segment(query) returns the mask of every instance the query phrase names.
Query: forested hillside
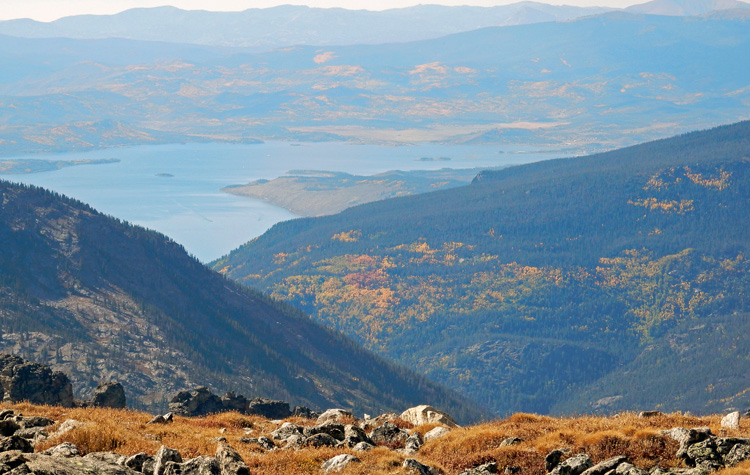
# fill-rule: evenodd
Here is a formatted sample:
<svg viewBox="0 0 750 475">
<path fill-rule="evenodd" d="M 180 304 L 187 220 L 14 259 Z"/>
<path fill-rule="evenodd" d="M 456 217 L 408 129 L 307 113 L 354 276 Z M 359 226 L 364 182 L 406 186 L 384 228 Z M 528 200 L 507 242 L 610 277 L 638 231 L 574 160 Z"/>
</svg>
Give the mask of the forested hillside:
<svg viewBox="0 0 750 475">
<path fill-rule="evenodd" d="M 333 328 L 341 329 L 382 354 L 388 355 L 491 406 L 497 413 L 609 410 L 658 407 L 673 410 L 716 411 L 749 404 L 746 328 L 750 290 L 750 232 L 750 122 L 744 122 L 592 156 L 548 161 L 480 174 L 470 186 L 358 206 L 333 216 L 284 222 L 214 264 L 225 275 L 289 301 Z M 706 348 L 722 349 L 711 361 L 701 357 Z"/>
<path fill-rule="evenodd" d="M 228 281 L 186 254 L 183 248 L 163 235 L 107 217 L 81 203 L 44 190 L 0 182 L 0 349 L 48 364 L 70 376 L 76 393 L 86 396 L 100 380 L 113 379 L 123 382 L 131 407 L 166 410 L 166 403 L 177 391 L 208 384 L 216 391 L 235 391 L 243 395 L 272 397 L 320 409 L 333 406 L 348 407 L 358 412 L 392 410 L 426 402 L 452 410 L 465 421 L 480 419 L 482 413 L 471 403 L 420 376 L 372 355 L 338 332 L 327 330 L 294 308 Z"/>
</svg>

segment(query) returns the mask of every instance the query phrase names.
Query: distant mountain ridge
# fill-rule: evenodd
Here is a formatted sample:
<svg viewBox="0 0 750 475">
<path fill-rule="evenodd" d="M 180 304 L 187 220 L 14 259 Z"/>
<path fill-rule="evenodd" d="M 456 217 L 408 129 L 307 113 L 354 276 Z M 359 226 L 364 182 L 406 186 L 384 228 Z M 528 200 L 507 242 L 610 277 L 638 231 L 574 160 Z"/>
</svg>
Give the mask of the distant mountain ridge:
<svg viewBox="0 0 750 475">
<path fill-rule="evenodd" d="M 681 16 L 695 16 L 707 14 L 712 12 L 735 9 L 750 9 L 750 3 L 737 0 L 653 0 L 649 2 L 628 7 L 624 10 L 635 13 L 658 15 Z"/>
<path fill-rule="evenodd" d="M 215 263 L 215 268 L 231 278 L 291 302 L 328 325 L 343 330 L 376 351 L 391 356 L 437 380 L 457 388 L 501 414 L 523 411 L 558 413 L 658 409 L 713 413 L 750 406 L 750 393 L 745 390 L 750 373 L 745 363 L 750 345 L 743 335 L 750 330 L 750 233 L 750 120 L 591 156 L 553 160 L 480 173 L 472 185 L 356 206 L 336 215 L 283 222 Z M 717 347 L 725 352 L 709 359 L 703 356 Z"/>
<path fill-rule="evenodd" d="M 262 9 L 251 9 L 240 12 L 187 11 L 172 7 L 136 8 L 113 15 L 84 15 L 68 17 L 47 23 L 30 20 L 12 20 L 0 22 L 0 33 L 13 36 L 42 38 L 59 37 L 86 39 L 119 37 L 129 39 L 269 49 L 294 45 L 336 45 L 398 43 L 435 38 L 455 33 L 493 26 L 504 26 L 564 20 L 601 13 L 612 9 L 603 7 L 556 6 L 535 2 L 526 1 L 503 6 L 487 7 L 425 5 L 380 11 L 350 10 L 339 8 L 314 8 L 288 5 Z"/>
<path fill-rule="evenodd" d="M 324 329 L 293 308 L 230 282 L 187 255 L 184 249 L 163 235 L 107 217 L 81 203 L 44 190 L 0 181 L 0 350 L 49 364 L 69 376 L 77 393 L 87 396 L 100 380 L 119 380 L 125 387 L 131 407 L 165 411 L 169 399 L 178 391 L 206 384 L 218 392 L 232 391 L 251 396 L 274 397 L 321 410 L 332 406 L 372 412 L 396 410 L 426 402 L 446 408 L 465 420 L 481 419 L 481 411 L 456 394 L 370 354 L 340 334 Z"/>
</svg>

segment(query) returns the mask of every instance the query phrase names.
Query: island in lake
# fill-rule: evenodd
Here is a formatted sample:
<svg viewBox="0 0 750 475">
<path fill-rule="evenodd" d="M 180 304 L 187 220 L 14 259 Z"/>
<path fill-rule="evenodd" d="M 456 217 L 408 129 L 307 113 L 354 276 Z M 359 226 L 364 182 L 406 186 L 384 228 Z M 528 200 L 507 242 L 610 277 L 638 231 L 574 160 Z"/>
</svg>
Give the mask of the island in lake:
<svg viewBox="0 0 750 475">
<path fill-rule="evenodd" d="M 233 185 L 221 190 L 231 194 L 262 199 L 302 216 L 318 216 L 336 213 L 352 206 L 389 198 L 450 188 L 468 184 L 483 168 L 461 169 L 445 169 L 436 170 L 400 171 L 389 171 L 371 176 L 353 175 L 341 172 L 306 170 L 291 170 L 288 175 L 271 180 L 261 179 L 242 185 Z"/>
</svg>

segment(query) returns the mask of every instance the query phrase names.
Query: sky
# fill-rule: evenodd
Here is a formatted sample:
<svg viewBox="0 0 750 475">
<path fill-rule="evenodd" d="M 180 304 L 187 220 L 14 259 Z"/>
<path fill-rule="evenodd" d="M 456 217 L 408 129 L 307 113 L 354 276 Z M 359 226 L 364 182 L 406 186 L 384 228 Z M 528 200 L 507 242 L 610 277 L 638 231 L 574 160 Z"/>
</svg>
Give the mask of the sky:
<svg viewBox="0 0 750 475">
<path fill-rule="evenodd" d="M 337 7 L 353 9 L 382 10 L 392 8 L 406 7 L 422 3 L 449 5 L 465 5 L 490 6 L 514 3 L 519 0 L 362 0 L 185 0 L 0 0 L 0 20 L 23 18 L 31 18 L 38 21 L 51 21 L 66 16 L 85 14 L 114 14 L 131 8 L 169 5 L 188 10 L 235 11 L 241 11 L 251 8 L 263 8 L 286 4 L 305 5 L 324 8 Z M 556 1 L 544 1 L 544 3 L 584 6 L 598 6 L 623 7 L 644 2 L 648 0 L 560 0 Z"/>
</svg>

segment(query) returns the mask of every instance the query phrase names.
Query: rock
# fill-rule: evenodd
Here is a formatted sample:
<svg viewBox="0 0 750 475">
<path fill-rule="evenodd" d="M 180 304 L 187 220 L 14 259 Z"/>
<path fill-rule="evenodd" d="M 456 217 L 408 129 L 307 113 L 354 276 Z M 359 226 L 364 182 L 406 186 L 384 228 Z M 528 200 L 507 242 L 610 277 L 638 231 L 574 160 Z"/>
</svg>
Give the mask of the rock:
<svg viewBox="0 0 750 475">
<path fill-rule="evenodd" d="M 72 457 L 68 458 L 60 457 L 54 457 L 38 454 L 29 454 L 29 460 L 25 464 L 30 473 L 40 475 L 44 474 L 65 475 L 98 474 L 96 475 L 138 475 L 138 473 L 128 467 L 110 464 L 104 461 L 93 458 Z"/>
<path fill-rule="evenodd" d="M 738 444 L 743 445 L 750 445 L 750 439 L 744 438 L 729 437 L 727 438 L 720 438 L 716 439 L 716 445 L 717 451 L 720 455 L 724 456 L 728 454 L 734 446 Z"/>
<path fill-rule="evenodd" d="M 361 463 L 361 460 L 355 456 L 348 454 L 342 454 L 326 460 L 321 466 L 321 469 L 325 471 L 325 473 L 338 472 L 342 470 L 347 466 L 352 463 Z"/>
<path fill-rule="evenodd" d="M 685 428 L 680 427 L 676 427 L 668 430 L 662 430 L 661 434 L 665 435 L 680 443 L 681 444 L 689 438 L 689 430 Z"/>
<path fill-rule="evenodd" d="M 521 467 L 515 466 L 506 466 L 504 470 L 504 475 L 513 475 L 521 472 Z"/>
<path fill-rule="evenodd" d="M 458 475 L 487 475 L 494 474 L 498 473 L 498 466 L 497 462 L 491 462 L 463 471 Z"/>
<path fill-rule="evenodd" d="M 182 463 L 182 459 L 181 455 L 177 450 L 169 448 L 165 446 L 161 446 L 161 447 L 154 457 L 154 464 L 153 475 L 164 475 L 166 469 L 166 465 L 171 462 L 178 463 Z"/>
<path fill-rule="evenodd" d="M 414 459 L 407 459 L 403 461 L 402 467 L 413 472 L 415 472 L 419 475 L 439 475 L 438 471 L 426 465 L 422 464 Z"/>
<path fill-rule="evenodd" d="M 142 471 L 144 465 L 149 458 L 145 451 L 140 453 L 136 454 L 126 458 L 124 462 L 125 466 L 134 470 L 138 472 Z"/>
<path fill-rule="evenodd" d="M 734 412 L 730 413 L 723 417 L 721 421 L 721 427 L 729 429 L 738 429 L 740 425 L 740 420 L 741 416 L 739 410 Z"/>
<path fill-rule="evenodd" d="M 436 427 L 425 434 L 423 439 L 425 443 L 431 440 L 434 440 L 442 437 L 448 434 L 451 430 L 444 427 Z"/>
<path fill-rule="evenodd" d="M 411 435 L 407 439 L 404 446 L 403 453 L 407 455 L 412 455 L 418 452 L 423 444 L 422 438 L 416 432 Z"/>
<path fill-rule="evenodd" d="M 292 412 L 288 403 L 264 398 L 255 398 L 248 402 L 246 413 L 252 415 L 257 415 L 265 417 L 268 419 L 284 419 L 291 416 Z"/>
<path fill-rule="evenodd" d="M 164 472 L 164 475 L 222 475 L 220 467 L 218 462 L 215 458 L 203 456 L 198 456 L 183 463 L 171 462 L 167 462 Z"/>
<path fill-rule="evenodd" d="M 56 422 L 53 420 L 45 417 L 35 416 L 30 417 L 22 417 L 19 423 L 22 428 L 26 429 L 30 428 L 43 427 L 47 427 L 54 424 Z"/>
<path fill-rule="evenodd" d="M 374 445 L 367 442 L 359 442 L 353 447 L 351 448 L 355 451 L 361 452 L 365 452 L 371 450 L 376 447 Z"/>
<path fill-rule="evenodd" d="M 9 472 L 14 469 L 25 464 L 29 460 L 22 452 L 18 451 L 8 451 L 0 454 L 0 473 L 5 473 Z"/>
<path fill-rule="evenodd" d="M 556 475 L 579 475 L 594 465 L 587 454 L 581 453 L 569 458 L 556 466 L 550 473 Z"/>
<path fill-rule="evenodd" d="M 677 458 L 688 458 L 687 451 L 690 446 L 713 437 L 712 433 L 708 427 L 697 428 L 689 429 L 686 434 L 681 432 L 679 433 L 682 438 L 680 442 L 680 447 L 676 455 Z"/>
<path fill-rule="evenodd" d="M 685 462 L 688 466 L 692 467 L 703 464 L 705 462 L 720 462 L 723 460 L 717 450 L 716 441 L 712 438 L 711 438 L 689 445 L 684 452 L 684 456 Z"/>
<path fill-rule="evenodd" d="M 15 415 L 15 411 L 10 409 L 5 409 L 1 411 L 0 412 L 0 420 L 3 420 L 7 418 L 7 417 L 11 417 Z M 0 389 L 2 389 L 1 386 Z"/>
<path fill-rule="evenodd" d="M 93 396 L 89 402 L 88 405 L 92 407 L 105 407 L 119 409 L 123 409 L 127 407 L 125 392 L 121 383 L 117 382 L 109 382 L 105 383 L 101 383 L 95 388 Z"/>
<path fill-rule="evenodd" d="M 286 449 L 296 449 L 300 448 L 306 444 L 307 438 L 301 434 L 295 434 L 285 439 L 286 445 L 283 447 Z"/>
<path fill-rule="evenodd" d="M 266 437 L 252 438 L 247 438 L 245 437 L 240 439 L 241 442 L 248 444 L 255 444 L 266 450 L 271 450 L 275 448 L 275 445 L 272 440 Z"/>
<path fill-rule="evenodd" d="M 58 405 L 66 407 L 73 407 L 74 403 L 71 383 L 65 374 L 51 370 L 50 366 L 29 362 L 17 356 L 2 353 L 0 357 L 0 389 L 6 402 L 14 402 L 27 401 L 34 404 L 47 405 Z"/>
<path fill-rule="evenodd" d="M 15 435 L 30 440 L 34 441 L 41 440 L 47 437 L 48 435 L 44 427 L 30 427 L 32 428 L 21 429 L 16 431 Z"/>
<path fill-rule="evenodd" d="M 34 450 L 32 444 L 27 440 L 23 438 L 16 435 L 12 435 L 12 436 L 0 438 L 0 452 L 13 451 L 17 450 L 26 453 L 33 453 Z"/>
<path fill-rule="evenodd" d="M 241 413 L 245 413 L 247 409 L 248 401 L 246 397 L 241 395 L 237 395 L 233 392 L 227 392 L 221 399 L 221 401 L 225 411 L 235 411 Z"/>
<path fill-rule="evenodd" d="M 57 430 L 54 434 L 55 436 L 59 436 L 64 434 L 74 429 L 83 427 L 87 424 L 73 419 L 67 419 L 59 426 Z"/>
<path fill-rule="evenodd" d="M 0 436 L 7 437 L 15 434 L 21 427 L 15 420 L 11 419 L 7 419 L 0 421 Z"/>
<path fill-rule="evenodd" d="M 356 419 L 351 412 L 343 409 L 328 409 L 316 419 L 316 425 L 321 425 L 329 421 L 339 422 L 346 423 L 350 423 Z"/>
<path fill-rule="evenodd" d="M 376 444 L 397 444 L 405 441 L 408 439 L 409 435 L 394 424 L 389 422 L 386 422 L 381 426 L 373 430 L 369 435 L 370 439 Z"/>
<path fill-rule="evenodd" d="M 307 437 L 321 433 L 325 433 L 340 441 L 343 441 L 345 437 L 345 428 L 344 424 L 332 421 L 330 421 L 323 424 L 310 427 L 305 427 L 303 430 L 303 434 Z"/>
<path fill-rule="evenodd" d="M 605 460 L 584 471 L 582 475 L 604 475 L 612 470 L 615 470 L 618 466 L 626 461 L 628 457 L 622 456 L 617 456 Z"/>
<path fill-rule="evenodd" d="M 156 415 L 146 424 L 166 424 L 167 422 L 166 418 L 162 415 Z"/>
<path fill-rule="evenodd" d="M 555 449 L 546 455 L 545 460 L 545 468 L 546 472 L 551 472 L 554 468 L 558 466 L 562 458 L 565 453 L 562 449 Z"/>
<path fill-rule="evenodd" d="M 304 443 L 304 446 L 307 446 L 317 448 L 327 446 L 331 447 L 335 446 L 339 443 L 335 438 L 328 434 L 324 433 L 318 433 L 307 438 Z"/>
<path fill-rule="evenodd" d="M 296 406 L 292 413 L 292 416 L 305 418 L 308 419 L 317 419 L 320 415 L 320 414 L 304 406 Z"/>
<path fill-rule="evenodd" d="M 77 446 L 69 442 L 64 442 L 56 446 L 50 448 L 40 453 L 47 455 L 58 457 L 73 457 L 79 455 L 79 451 Z"/>
<path fill-rule="evenodd" d="M 744 461 L 750 459 L 750 445 L 746 444 L 735 444 L 729 452 L 724 458 L 724 464 L 729 467 L 735 466 L 739 463 Z"/>
<path fill-rule="evenodd" d="M 638 417 L 643 418 L 648 418 L 655 417 L 663 415 L 663 413 L 659 411 L 643 411 L 639 413 Z"/>
<path fill-rule="evenodd" d="M 504 447 L 516 445 L 522 442 L 523 442 L 522 439 L 515 437 L 511 437 L 503 440 L 499 445 L 499 447 Z"/>
<path fill-rule="evenodd" d="M 622 462 L 615 470 L 615 475 L 646 475 L 648 472 L 631 464 L 627 462 Z"/>
<path fill-rule="evenodd" d="M 271 432 L 271 436 L 274 440 L 278 440 L 282 441 L 286 440 L 293 435 L 303 435 L 303 428 L 293 423 L 287 422 L 281 425 L 282 426 L 275 430 Z"/>
<path fill-rule="evenodd" d="M 349 425 L 344 426 L 344 439 L 342 445 L 349 447 L 353 447 L 362 442 L 366 442 L 370 445 L 374 445 L 371 440 L 363 430 L 357 426 L 349 424 Z"/>
<path fill-rule="evenodd" d="M 403 412 L 400 416 L 401 419 L 417 426 L 430 423 L 438 423 L 452 428 L 458 426 L 450 415 L 431 406 L 427 405 L 422 405 L 410 408 Z"/>
<path fill-rule="evenodd" d="M 219 443 L 216 452 L 215 457 L 218 463 L 222 475 L 250 475 L 250 470 L 238 452 L 232 448 L 228 443 Z"/>
<path fill-rule="evenodd" d="M 111 464 L 116 465 L 125 465 L 125 461 L 127 457 L 111 452 L 93 452 L 85 455 L 83 458 L 94 459 Z"/>
<path fill-rule="evenodd" d="M 210 391 L 207 387 L 199 387 L 189 391 L 182 391 L 175 395 L 169 404 L 169 411 L 179 415 L 195 417 L 224 411 L 224 406 L 221 399 Z"/>
</svg>

